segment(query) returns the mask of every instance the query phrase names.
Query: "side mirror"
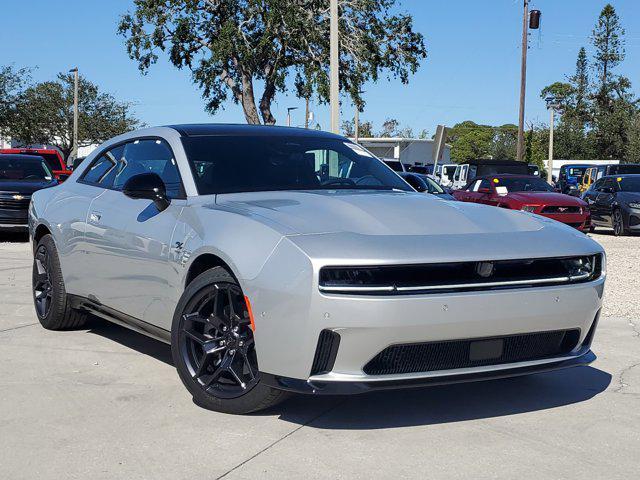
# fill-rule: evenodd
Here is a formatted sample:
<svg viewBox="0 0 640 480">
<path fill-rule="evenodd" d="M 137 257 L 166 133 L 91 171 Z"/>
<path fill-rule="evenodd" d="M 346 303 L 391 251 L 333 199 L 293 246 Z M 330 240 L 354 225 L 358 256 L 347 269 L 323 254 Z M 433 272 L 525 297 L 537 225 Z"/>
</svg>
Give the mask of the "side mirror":
<svg viewBox="0 0 640 480">
<path fill-rule="evenodd" d="M 149 172 L 133 176 L 126 181 L 123 187 L 123 193 L 127 196 L 134 199 L 145 199 L 153 201 L 160 212 L 164 210 L 170 205 L 170 200 L 166 194 L 166 187 L 161 177 L 155 173 Z"/>
<path fill-rule="evenodd" d="M 423 193 L 428 191 L 428 187 L 422 179 L 414 174 L 408 173 L 401 176 L 406 182 L 418 192 Z"/>
</svg>

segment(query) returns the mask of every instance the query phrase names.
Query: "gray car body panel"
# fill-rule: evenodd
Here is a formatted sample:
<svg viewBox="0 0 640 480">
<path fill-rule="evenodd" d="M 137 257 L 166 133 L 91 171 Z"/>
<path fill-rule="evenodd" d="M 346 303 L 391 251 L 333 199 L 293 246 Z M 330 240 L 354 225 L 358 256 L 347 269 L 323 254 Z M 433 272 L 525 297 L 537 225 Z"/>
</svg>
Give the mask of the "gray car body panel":
<svg viewBox="0 0 640 480">
<path fill-rule="evenodd" d="M 326 328 L 340 332 L 341 343 L 333 372 L 322 376 L 322 381 L 352 381 L 371 380 L 361 368 L 382 349 L 391 344 L 503 335 L 578 327 L 584 339 L 601 305 L 604 277 L 586 284 L 495 291 L 378 297 L 321 294 L 318 287 L 318 272 L 323 266 L 400 264 L 567 256 L 603 253 L 601 246 L 580 232 L 552 220 L 527 213 L 474 204 L 445 201 L 430 195 L 409 192 L 332 190 L 262 192 L 198 196 L 193 176 L 177 130 L 165 126 L 133 132 L 112 139 L 92 153 L 63 185 L 34 193 L 29 217 L 32 239 L 39 225 L 49 228 L 57 245 L 67 292 L 92 300 L 165 330 L 170 330 L 175 307 L 184 289 L 189 269 L 203 255 L 215 255 L 227 264 L 251 302 L 256 324 L 255 337 L 260 369 L 271 374 L 308 380 L 319 333 Z M 129 199 L 121 193 L 76 182 L 98 153 L 125 140 L 150 137 L 163 138 L 172 148 L 187 194 L 186 200 L 174 200 L 167 210 L 147 216 L 151 201 Z M 96 210 L 109 227 L 91 219 Z M 513 364 L 482 368 L 511 368 Z M 430 372 L 419 376 L 438 375 L 442 372 Z"/>
</svg>

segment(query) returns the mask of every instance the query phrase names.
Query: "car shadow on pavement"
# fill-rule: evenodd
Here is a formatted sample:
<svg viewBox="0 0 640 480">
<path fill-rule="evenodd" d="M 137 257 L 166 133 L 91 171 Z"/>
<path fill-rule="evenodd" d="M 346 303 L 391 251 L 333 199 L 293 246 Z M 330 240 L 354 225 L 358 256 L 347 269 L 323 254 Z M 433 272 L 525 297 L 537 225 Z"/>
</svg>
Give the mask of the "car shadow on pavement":
<svg viewBox="0 0 640 480">
<path fill-rule="evenodd" d="M 612 379 L 610 374 L 593 367 L 578 367 L 526 376 L 496 380 L 390 391 L 382 391 L 345 397 L 329 396 L 295 395 L 283 403 L 271 408 L 254 414 L 258 416 L 276 416 L 283 421 L 323 429 L 368 430 L 448 423 L 512 415 L 549 409 L 586 401 L 606 390 Z M 169 345 L 92 316 L 86 327 L 89 333 L 101 336 L 156 359 L 168 365 L 173 365 Z M 176 382 L 176 388 L 183 387 Z"/>
<path fill-rule="evenodd" d="M 173 366 L 170 348 L 169 345 L 110 322 L 93 316 L 90 316 L 85 327 L 89 333 L 99 335 L 145 355 L 150 356 L 166 364 Z"/>
<path fill-rule="evenodd" d="M 505 379 L 438 386 L 415 389 L 376 392 L 344 398 L 334 398 L 334 407 L 327 403 L 327 412 L 307 424 L 311 427 L 325 429 L 370 430 L 423 425 L 430 425 L 504 416 L 549 409 L 586 401 L 607 389 L 612 379 L 610 374 L 593 367 L 577 367 L 558 371 Z M 299 423 L 300 409 L 310 408 L 315 401 L 324 401 L 318 397 L 298 396 L 270 410 L 279 413 L 281 420 Z"/>
</svg>

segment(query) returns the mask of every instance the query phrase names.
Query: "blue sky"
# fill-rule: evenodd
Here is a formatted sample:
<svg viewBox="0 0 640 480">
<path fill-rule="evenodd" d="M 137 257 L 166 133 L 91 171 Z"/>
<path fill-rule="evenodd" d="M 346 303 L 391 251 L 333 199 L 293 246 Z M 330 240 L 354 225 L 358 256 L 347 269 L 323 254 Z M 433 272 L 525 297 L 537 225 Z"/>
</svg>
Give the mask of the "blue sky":
<svg viewBox="0 0 640 480">
<path fill-rule="evenodd" d="M 400 8 L 414 15 L 416 30 L 424 34 L 429 55 L 407 87 L 396 81 L 384 81 L 365 86 L 367 106 L 362 117 L 373 122 L 377 129 L 386 117 L 393 117 L 418 132 L 424 128 L 433 133 L 438 122 L 450 125 L 468 119 L 487 124 L 517 123 L 517 105 L 519 90 L 520 35 L 522 0 L 447 0 L 401 0 Z M 84 0 L 31 0 L 5 2 L 3 9 L 3 27 L 0 33 L 0 64 L 12 63 L 18 66 L 38 66 L 33 76 L 38 80 L 52 79 L 56 73 L 77 65 L 84 75 L 121 99 L 134 102 L 137 115 L 148 125 L 157 125 L 184 122 L 244 122 L 242 110 L 231 102 L 214 117 L 206 113 L 198 90 L 191 82 L 189 72 L 176 70 L 163 58 L 144 76 L 140 74 L 135 63 L 127 57 L 122 38 L 115 33 L 118 17 L 133 5 L 129 0 L 88 1 Z M 606 2 L 598 0 L 535 0 L 531 7 L 542 10 L 542 29 L 531 33 L 528 67 L 526 121 L 547 122 L 547 113 L 539 94 L 542 87 L 572 72 L 578 50 L 583 45 L 589 47 L 588 38 L 599 13 Z M 631 79 L 636 92 L 640 94 L 640 20 L 638 0 L 611 1 L 618 12 L 627 32 L 627 59 L 618 71 Z M 303 123 L 303 103 L 292 96 L 279 95 L 273 110 L 280 125 L 286 122 L 286 107 L 299 105 L 300 109 L 294 113 L 294 125 Z M 329 109 L 327 105 L 312 105 L 316 119 L 325 130 L 329 127 Z M 344 99 L 341 110 L 343 118 L 351 118 L 354 111 L 348 100 Z"/>
</svg>

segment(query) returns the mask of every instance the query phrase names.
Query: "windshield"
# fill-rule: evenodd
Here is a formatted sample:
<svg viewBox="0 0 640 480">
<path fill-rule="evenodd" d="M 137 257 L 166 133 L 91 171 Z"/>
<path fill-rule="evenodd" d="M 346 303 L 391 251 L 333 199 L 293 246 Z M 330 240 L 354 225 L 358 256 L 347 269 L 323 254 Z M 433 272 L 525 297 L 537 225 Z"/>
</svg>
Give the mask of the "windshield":
<svg viewBox="0 0 640 480">
<path fill-rule="evenodd" d="M 421 177 L 424 181 L 426 184 L 428 188 L 428 193 L 435 194 L 444 194 L 445 192 L 439 184 L 429 177 L 425 175 L 421 176 Z"/>
<path fill-rule="evenodd" d="M 397 172 L 402 172 L 404 171 L 402 165 L 400 161 L 386 160 L 384 160 L 384 163 L 388 165 L 391 169 Z"/>
<path fill-rule="evenodd" d="M 0 180 L 22 181 L 35 180 L 52 180 L 52 175 L 44 160 L 37 158 L 30 157 L 10 156 L 8 158 L 0 155 Z"/>
<path fill-rule="evenodd" d="M 635 176 L 631 177 L 622 177 L 617 181 L 621 191 L 632 192 L 640 192 L 640 176 Z"/>
<path fill-rule="evenodd" d="M 542 179 L 534 177 L 520 177 L 506 178 L 497 178 L 493 179 L 493 182 L 496 187 L 499 186 L 506 187 L 509 192 L 550 192 L 554 191 L 550 185 Z"/>
<path fill-rule="evenodd" d="M 199 194 L 229 193 L 257 191 L 341 189 L 363 189 L 412 191 L 411 187 L 380 161 L 363 148 L 348 141 L 334 138 L 287 136 L 195 136 L 182 139 Z"/>
</svg>

